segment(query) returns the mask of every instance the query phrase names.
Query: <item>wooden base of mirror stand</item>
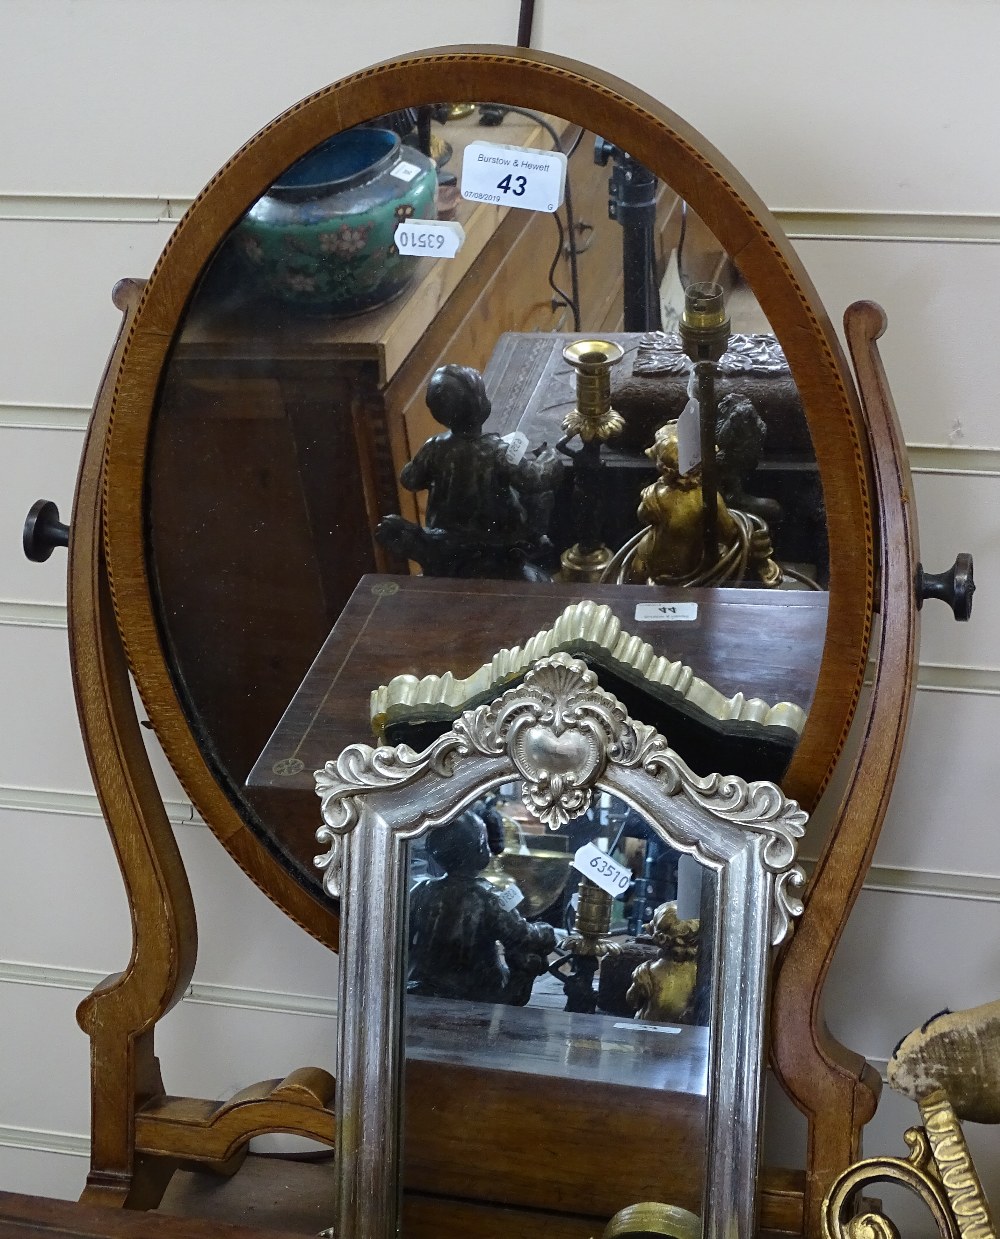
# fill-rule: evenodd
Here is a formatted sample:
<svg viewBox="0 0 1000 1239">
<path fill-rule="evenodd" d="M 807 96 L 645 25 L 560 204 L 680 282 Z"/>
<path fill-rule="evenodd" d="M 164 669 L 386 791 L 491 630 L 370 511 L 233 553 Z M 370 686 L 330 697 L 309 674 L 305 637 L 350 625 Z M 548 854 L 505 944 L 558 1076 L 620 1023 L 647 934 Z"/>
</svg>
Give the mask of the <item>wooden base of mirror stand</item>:
<svg viewBox="0 0 1000 1239">
<path fill-rule="evenodd" d="M 69 616 L 73 676 L 85 745 L 130 902 L 134 929 L 132 956 L 125 970 L 101 983 L 79 1008 L 79 1022 L 92 1041 L 92 1165 L 82 1200 L 129 1208 L 155 1207 L 176 1167 L 196 1164 L 227 1175 L 237 1168 L 251 1136 L 270 1130 L 292 1131 L 334 1144 L 333 1079 L 322 1070 L 307 1068 L 247 1090 L 225 1103 L 166 1096 L 154 1051 L 155 1023 L 180 1000 L 193 972 L 197 949 L 195 915 L 188 881 L 147 759 L 131 694 L 127 664 L 113 612 L 105 562 L 101 502 L 102 462 L 113 394 L 107 376 L 115 375 L 142 287 L 138 281 L 124 281 L 114 297 L 124 316 L 86 439 L 74 507 L 70 561 Z M 871 861 L 901 752 L 915 678 L 917 619 L 913 582 L 918 557 L 910 481 L 903 444 L 875 344 L 886 324 L 879 307 L 864 303 L 848 311 L 847 329 L 866 417 L 867 444 L 858 441 L 858 453 L 870 459 L 881 524 L 880 590 L 882 621 L 876 659 L 875 686 L 841 804 L 814 873 L 797 933 L 776 967 L 771 1025 L 773 1066 L 784 1087 L 810 1123 L 805 1172 L 763 1171 L 761 1185 L 761 1227 L 791 1233 L 818 1234 L 821 1202 L 832 1181 L 858 1156 L 861 1129 L 874 1113 L 881 1082 L 867 1062 L 832 1039 L 820 1018 L 820 995 L 837 943 Z"/>
</svg>

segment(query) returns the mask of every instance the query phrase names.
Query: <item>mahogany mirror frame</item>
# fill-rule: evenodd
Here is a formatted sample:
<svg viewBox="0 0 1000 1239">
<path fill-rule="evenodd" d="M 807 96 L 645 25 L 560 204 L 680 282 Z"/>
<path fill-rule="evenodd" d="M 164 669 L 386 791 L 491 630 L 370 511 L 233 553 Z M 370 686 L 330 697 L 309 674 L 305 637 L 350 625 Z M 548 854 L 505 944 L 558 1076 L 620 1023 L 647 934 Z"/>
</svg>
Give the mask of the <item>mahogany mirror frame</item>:
<svg viewBox="0 0 1000 1239">
<path fill-rule="evenodd" d="M 143 500 L 157 398 L 174 337 L 199 277 L 223 238 L 280 173 L 330 134 L 391 110 L 451 98 L 489 98 L 563 115 L 622 146 L 663 178 L 692 207 L 734 259 L 784 348 L 807 420 L 823 485 L 830 553 L 829 613 L 814 703 L 781 788 L 810 811 L 828 782 L 845 742 L 861 690 L 872 618 L 875 545 L 868 470 L 858 399 L 839 343 L 808 276 L 772 215 L 735 169 L 693 129 L 659 102 L 608 74 L 546 53 L 497 47 L 438 49 L 388 61 L 329 86 L 297 104 L 260 131 L 210 181 L 173 232 L 146 286 L 126 335 L 114 387 L 105 469 L 104 509 L 107 555 L 117 621 L 140 695 L 159 740 L 192 803 L 242 869 L 294 920 L 334 949 L 337 941 L 337 915 L 299 887 L 226 797 L 199 747 L 173 683 L 159 633 L 146 559 Z"/>
<path fill-rule="evenodd" d="M 128 894 L 133 920 L 132 957 L 123 971 L 107 978 L 79 1006 L 78 1020 L 91 1039 L 93 1117 L 90 1172 L 84 1200 L 121 1207 L 154 1207 L 178 1159 L 232 1171 L 252 1134 L 291 1130 L 334 1144 L 334 1079 L 309 1067 L 259 1086 L 259 1100 L 237 1097 L 227 1104 L 165 1095 L 153 1044 L 156 1022 L 181 999 L 193 971 L 197 946 L 193 903 L 177 845 L 153 778 L 131 693 L 125 650 L 156 733 L 193 803 L 241 867 L 291 918 L 334 949 L 338 942 L 339 918 L 296 884 L 248 828 L 212 775 L 185 719 L 162 654 L 146 570 L 142 523 L 144 475 L 157 388 L 174 333 L 200 272 L 220 240 L 279 172 L 328 134 L 391 108 L 404 91 L 408 102 L 492 95 L 565 114 L 618 141 L 655 170 L 671 160 L 671 182 L 734 256 L 782 342 L 808 418 L 824 488 L 831 559 L 828 631 L 813 710 L 782 789 L 808 809 L 815 805 L 845 744 L 864 675 L 876 578 L 881 616 L 871 703 L 858 720 L 837 813 L 809 884 L 797 932 L 775 967 L 770 1017 L 772 1063 L 784 1089 L 809 1120 L 804 1171 L 764 1169 L 760 1219 L 766 1228 L 818 1234 L 823 1194 L 858 1152 L 861 1129 L 874 1112 L 881 1080 L 864 1059 L 833 1040 L 822 1019 L 821 992 L 828 967 L 874 851 L 899 759 L 915 685 L 917 532 L 906 453 L 876 344 L 885 328 L 884 314 L 869 302 L 850 307 L 845 323 L 864 406 L 863 419 L 837 339 L 800 264 L 767 210 L 721 156 L 667 109 L 618 80 L 570 61 L 519 49 L 433 50 L 374 67 L 315 94 L 264 129 L 215 177 L 178 226 L 149 282 L 124 281 L 115 291 L 123 322 L 95 403 L 78 479 L 69 552 L 69 624 L 72 670 L 85 746 Z"/>
</svg>

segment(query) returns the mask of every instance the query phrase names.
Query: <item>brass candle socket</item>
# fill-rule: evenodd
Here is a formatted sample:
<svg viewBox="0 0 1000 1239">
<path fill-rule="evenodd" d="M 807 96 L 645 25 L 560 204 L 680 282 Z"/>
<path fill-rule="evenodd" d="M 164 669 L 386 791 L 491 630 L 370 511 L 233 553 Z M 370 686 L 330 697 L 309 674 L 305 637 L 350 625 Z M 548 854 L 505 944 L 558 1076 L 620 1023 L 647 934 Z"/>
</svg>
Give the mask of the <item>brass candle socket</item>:
<svg viewBox="0 0 1000 1239">
<path fill-rule="evenodd" d="M 579 898 L 572 937 L 568 943 L 575 954 L 593 956 L 600 954 L 602 938 L 608 934 L 611 925 L 612 897 L 589 879 L 585 878 L 579 884 Z"/>
<path fill-rule="evenodd" d="M 611 407 L 611 368 L 620 361 L 625 351 L 615 342 L 592 339 L 576 340 L 563 349 L 563 359 L 576 371 L 577 405 L 563 420 L 563 429 L 567 436 L 578 434 L 585 444 L 595 440 L 604 441 L 622 431 L 625 420 Z"/>
<path fill-rule="evenodd" d="M 728 348 L 731 328 L 731 321 L 726 312 L 723 288 L 714 282 L 697 282 L 689 285 L 685 291 L 685 306 L 679 325 L 679 333 L 684 350 L 693 362 L 704 361 L 719 361 Z"/>
</svg>

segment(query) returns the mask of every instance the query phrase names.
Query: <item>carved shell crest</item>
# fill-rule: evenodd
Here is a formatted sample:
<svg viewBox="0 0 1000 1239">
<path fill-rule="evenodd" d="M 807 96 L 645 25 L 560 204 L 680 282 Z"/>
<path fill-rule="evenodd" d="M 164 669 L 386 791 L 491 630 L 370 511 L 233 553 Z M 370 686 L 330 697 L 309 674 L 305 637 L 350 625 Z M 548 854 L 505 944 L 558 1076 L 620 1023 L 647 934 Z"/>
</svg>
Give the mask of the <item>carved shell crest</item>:
<svg viewBox="0 0 1000 1239">
<path fill-rule="evenodd" d="M 731 775 L 696 776 L 653 728 L 631 719 L 618 699 L 598 686 L 597 676 L 585 663 L 562 652 L 537 662 L 521 682 L 493 702 L 464 712 L 448 731 L 419 754 L 405 744 L 392 748 L 353 744 L 315 775 L 324 818 L 316 839 L 330 848 L 314 861 L 324 872 L 324 885 L 330 894 L 339 895 L 343 837 L 357 825 L 361 797 L 372 791 L 410 784 L 429 772 L 449 778 L 460 760 L 475 753 L 494 757 L 506 755 L 523 781 L 522 794 L 526 808 L 553 830 L 588 811 L 595 786 L 609 763 L 642 768 L 656 779 L 664 796 L 682 794 L 717 818 L 764 835 L 762 861 L 776 875 L 771 940 L 780 943 L 802 906 L 797 893 L 804 879 L 801 868 L 794 864 L 796 841 L 803 833 L 806 814 L 769 782 L 748 782 Z"/>
</svg>

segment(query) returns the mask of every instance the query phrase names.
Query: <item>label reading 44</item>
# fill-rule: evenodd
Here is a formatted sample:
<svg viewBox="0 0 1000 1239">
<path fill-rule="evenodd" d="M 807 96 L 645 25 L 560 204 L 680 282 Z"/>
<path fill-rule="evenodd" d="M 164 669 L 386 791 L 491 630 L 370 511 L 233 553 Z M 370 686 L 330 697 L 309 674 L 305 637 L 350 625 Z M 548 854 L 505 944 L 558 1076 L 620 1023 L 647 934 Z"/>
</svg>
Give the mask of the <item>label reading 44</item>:
<svg viewBox="0 0 1000 1239">
<path fill-rule="evenodd" d="M 565 154 L 478 141 L 467 145 L 463 157 L 461 196 L 468 200 L 551 213 L 561 206 L 564 197 L 567 161 Z"/>
</svg>

